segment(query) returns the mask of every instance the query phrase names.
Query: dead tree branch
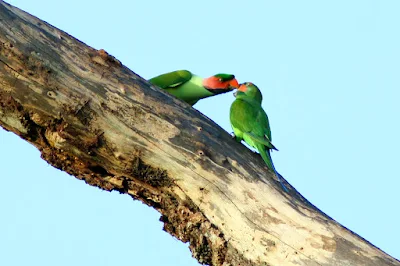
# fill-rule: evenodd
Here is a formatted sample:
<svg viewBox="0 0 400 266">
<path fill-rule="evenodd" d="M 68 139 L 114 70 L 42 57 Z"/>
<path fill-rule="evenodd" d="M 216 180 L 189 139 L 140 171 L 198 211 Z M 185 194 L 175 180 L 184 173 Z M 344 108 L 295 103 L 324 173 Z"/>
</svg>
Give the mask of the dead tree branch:
<svg viewBox="0 0 400 266">
<path fill-rule="evenodd" d="M 367 266 L 400 265 L 400 263 L 325 215 L 304 199 L 292 187 L 290 194 L 282 193 L 280 186 L 258 156 L 233 140 L 225 131 L 193 108 L 152 86 L 103 50 L 95 50 L 58 29 L 8 4 L 0 2 L 0 126 L 13 132 L 34 145 L 41 151 L 42 158 L 52 165 L 92 185 L 109 191 L 114 190 L 126 193 L 159 211 L 166 231 L 185 242 L 190 242 L 190 249 L 199 262 L 214 265 L 362 265 Z"/>
</svg>

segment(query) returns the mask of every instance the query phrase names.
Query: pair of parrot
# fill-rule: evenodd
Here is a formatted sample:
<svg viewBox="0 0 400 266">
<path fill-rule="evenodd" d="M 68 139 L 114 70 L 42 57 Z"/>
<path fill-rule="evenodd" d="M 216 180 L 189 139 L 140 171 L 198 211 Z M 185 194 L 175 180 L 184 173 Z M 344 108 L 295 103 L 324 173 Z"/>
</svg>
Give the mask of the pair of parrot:
<svg viewBox="0 0 400 266">
<path fill-rule="evenodd" d="M 262 107 L 262 94 L 258 87 L 252 83 L 248 82 L 239 84 L 234 75 L 228 74 L 217 74 L 208 78 L 202 78 L 186 70 L 179 70 L 160 75 L 150 79 L 149 82 L 165 90 L 169 93 L 193 106 L 196 103 L 201 99 L 228 92 L 237 89 L 235 93 L 236 100 L 232 103 L 230 110 L 230 118 L 231 126 L 234 132 L 234 137 L 239 143 L 243 140 L 249 145 L 258 151 L 269 169 L 274 171 L 284 190 L 288 192 L 275 168 L 270 155 L 270 150 L 277 150 L 275 146 L 271 143 L 271 132 L 268 117 Z"/>
</svg>

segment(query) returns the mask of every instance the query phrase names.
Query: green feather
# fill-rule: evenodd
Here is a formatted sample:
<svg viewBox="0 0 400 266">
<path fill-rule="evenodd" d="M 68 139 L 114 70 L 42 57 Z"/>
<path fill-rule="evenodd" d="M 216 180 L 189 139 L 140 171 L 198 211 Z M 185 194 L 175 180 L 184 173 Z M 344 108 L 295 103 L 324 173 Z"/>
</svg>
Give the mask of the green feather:
<svg viewBox="0 0 400 266">
<path fill-rule="evenodd" d="M 177 70 L 179 71 L 175 71 L 163 74 L 150 79 L 149 78 L 149 82 L 163 89 L 172 88 L 176 87 L 183 84 L 184 83 L 189 81 L 192 77 L 192 73 L 186 70 Z"/>
<path fill-rule="evenodd" d="M 271 143 L 271 141 L 266 137 L 268 136 L 258 136 L 250 132 L 244 132 L 243 135 L 243 137 L 247 139 L 247 138 L 251 139 L 253 143 L 257 143 L 261 144 L 265 146 L 269 149 L 279 150 Z"/>
</svg>

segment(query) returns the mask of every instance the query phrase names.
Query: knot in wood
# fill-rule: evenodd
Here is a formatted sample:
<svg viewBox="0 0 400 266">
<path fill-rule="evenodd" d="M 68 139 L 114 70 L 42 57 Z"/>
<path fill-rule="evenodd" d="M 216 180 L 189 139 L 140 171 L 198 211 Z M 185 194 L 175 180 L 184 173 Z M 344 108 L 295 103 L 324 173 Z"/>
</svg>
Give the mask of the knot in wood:
<svg viewBox="0 0 400 266">
<path fill-rule="evenodd" d="M 198 150 L 197 153 L 199 156 L 204 156 L 205 154 L 203 150 Z"/>
<path fill-rule="evenodd" d="M 56 93 L 53 91 L 48 91 L 47 94 L 48 97 L 55 99 L 56 97 Z"/>
</svg>

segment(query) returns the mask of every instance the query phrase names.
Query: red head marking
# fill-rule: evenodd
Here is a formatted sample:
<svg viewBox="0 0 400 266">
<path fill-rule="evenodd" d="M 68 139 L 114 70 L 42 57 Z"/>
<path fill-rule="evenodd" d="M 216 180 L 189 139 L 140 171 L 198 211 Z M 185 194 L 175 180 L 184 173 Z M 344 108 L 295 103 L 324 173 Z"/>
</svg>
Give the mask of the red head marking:
<svg viewBox="0 0 400 266">
<path fill-rule="evenodd" d="M 248 84 L 245 83 L 241 84 L 238 88 L 238 90 L 242 92 L 246 92 L 247 90 L 247 85 Z"/>
<path fill-rule="evenodd" d="M 220 78 L 213 76 L 205 79 L 204 78 L 203 85 L 203 86 L 210 90 L 231 90 L 236 88 L 239 86 L 238 81 L 234 78 L 230 80 L 226 81 L 222 81 L 221 78 Z"/>
</svg>

